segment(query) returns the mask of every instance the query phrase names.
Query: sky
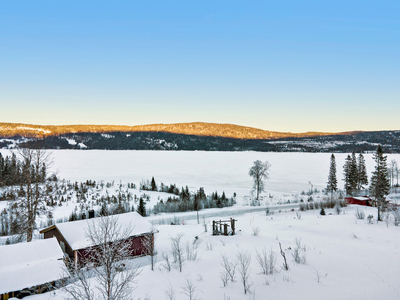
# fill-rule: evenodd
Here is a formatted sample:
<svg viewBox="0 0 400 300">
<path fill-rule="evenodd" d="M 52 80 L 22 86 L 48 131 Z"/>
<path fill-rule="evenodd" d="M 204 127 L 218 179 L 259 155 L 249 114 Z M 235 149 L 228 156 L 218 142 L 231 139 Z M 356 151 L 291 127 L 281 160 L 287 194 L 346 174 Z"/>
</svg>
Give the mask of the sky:
<svg viewBox="0 0 400 300">
<path fill-rule="evenodd" d="M 13 1 L 0 1 L 0 122 L 12 122 L 47 125 L 82 124 L 137 125 L 161 123 L 202 122 L 227 123 L 254 127 L 267 130 L 297 132 L 316 131 L 332 132 L 358 130 L 400 130 L 400 1 L 340 1 L 207 1 L 83 1 Z"/>
</svg>

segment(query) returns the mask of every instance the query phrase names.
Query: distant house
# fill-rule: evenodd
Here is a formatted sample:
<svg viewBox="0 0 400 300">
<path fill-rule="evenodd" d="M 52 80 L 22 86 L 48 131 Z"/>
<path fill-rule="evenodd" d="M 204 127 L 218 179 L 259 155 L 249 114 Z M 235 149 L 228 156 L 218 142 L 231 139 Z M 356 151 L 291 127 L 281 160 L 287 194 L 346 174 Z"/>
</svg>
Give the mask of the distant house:
<svg viewBox="0 0 400 300">
<path fill-rule="evenodd" d="M 80 262 L 80 258 L 85 257 L 88 249 L 95 246 L 91 242 L 86 236 L 86 232 L 89 227 L 96 222 L 98 218 L 91 218 L 91 219 L 62 223 L 58 223 L 39 232 L 43 234 L 45 239 L 56 237 L 61 247 L 70 258 L 74 260 L 77 266 Z M 129 239 L 131 252 L 132 256 L 140 256 L 146 254 L 146 250 L 143 244 L 144 240 L 147 236 L 152 234 L 152 224 L 136 212 L 131 212 L 108 217 L 100 217 L 103 218 L 118 217 L 118 224 L 124 227 L 130 226 L 132 229 Z"/>
<path fill-rule="evenodd" d="M 55 285 L 56 281 L 62 279 L 62 271 L 65 266 L 63 260 L 63 253 L 56 239 L 52 238 L 45 240 L 38 240 L 27 243 L 22 243 L 10 245 L 0 246 L 0 299 L 5 300 L 11 297 L 18 297 L 22 295 L 29 295 L 30 291 L 43 292 L 51 285 Z"/>
<path fill-rule="evenodd" d="M 348 204 L 352 204 L 366 206 L 373 206 L 373 200 L 370 198 L 366 196 L 362 196 L 364 197 L 345 197 L 345 199 Z"/>
</svg>

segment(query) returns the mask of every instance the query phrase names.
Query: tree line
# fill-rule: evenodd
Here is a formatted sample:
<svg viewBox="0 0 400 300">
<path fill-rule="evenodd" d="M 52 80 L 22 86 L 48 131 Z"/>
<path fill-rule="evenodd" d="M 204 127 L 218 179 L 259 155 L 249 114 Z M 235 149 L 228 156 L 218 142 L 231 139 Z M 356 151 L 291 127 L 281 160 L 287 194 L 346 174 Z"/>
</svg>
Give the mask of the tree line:
<svg viewBox="0 0 400 300">
<path fill-rule="evenodd" d="M 19 157 L 14 153 L 11 154 L 11 156 L 4 156 L 0 153 L 0 187 L 9 186 L 21 185 L 25 185 L 28 181 L 32 183 L 36 183 L 37 182 L 41 183 L 45 182 L 47 174 L 47 166 L 45 160 L 38 165 L 32 162 L 32 158 L 26 157 L 25 158 L 23 154 L 27 151 L 19 151 Z"/>
<path fill-rule="evenodd" d="M 374 199 L 378 212 L 378 221 L 382 221 L 382 212 L 386 210 L 388 205 L 387 204 L 386 197 L 390 192 L 390 187 L 398 187 L 398 181 L 395 186 L 394 179 L 396 175 L 398 180 L 399 169 L 398 169 L 396 160 L 391 161 L 390 167 L 388 168 L 387 159 L 381 146 L 379 144 L 373 156 L 375 163 L 375 168 L 371 176 L 369 189 L 368 187 L 368 178 L 364 156 L 360 153 L 357 157 L 354 152 L 346 157 L 344 167 L 343 165 L 344 183 L 344 189 L 347 196 L 357 196 L 362 191 L 369 194 Z M 338 190 L 336 172 L 336 163 L 334 154 L 331 154 L 330 166 L 326 190 L 332 194 Z"/>
<path fill-rule="evenodd" d="M 36 221 L 39 215 L 46 211 L 45 207 L 47 198 L 53 193 L 53 189 L 49 183 L 54 177 L 47 174 L 47 168 L 53 162 L 49 152 L 39 149 L 20 148 L 18 151 L 18 156 L 14 153 L 10 156 L 4 158 L 0 153 L 0 182 L 2 186 L 16 185 L 20 185 L 17 198 L 13 205 L 12 220 L 8 225 L 16 230 L 18 229 L 21 238 L 25 237 L 27 242 L 31 241 L 33 237 L 33 233 L 36 227 Z M 3 232 L 6 228 L 1 228 Z M 1 217 L 3 218 L 3 212 Z"/>
</svg>

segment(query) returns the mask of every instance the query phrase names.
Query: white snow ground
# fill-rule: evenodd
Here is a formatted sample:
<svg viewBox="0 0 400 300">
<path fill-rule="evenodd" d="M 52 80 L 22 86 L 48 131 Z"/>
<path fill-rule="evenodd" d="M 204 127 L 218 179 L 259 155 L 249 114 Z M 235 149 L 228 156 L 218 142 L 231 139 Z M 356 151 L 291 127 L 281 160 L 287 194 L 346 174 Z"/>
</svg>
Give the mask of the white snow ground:
<svg viewBox="0 0 400 300">
<path fill-rule="evenodd" d="M 197 261 L 184 261 L 182 274 L 176 268 L 169 272 L 164 268 L 160 253 L 155 271 L 151 270 L 145 257 L 135 260 L 142 265 L 142 273 L 138 278 L 137 287 L 132 297 L 143 297 L 147 294 L 154 300 L 166 299 L 165 292 L 170 284 L 176 292 L 176 300 L 189 299 L 183 293 L 182 287 L 186 279 L 190 279 L 198 290 L 199 299 L 207 300 L 222 299 L 238 300 L 243 299 L 333 299 L 400 299 L 400 249 L 399 228 L 384 223 L 368 225 L 366 220 L 357 220 L 354 214 L 354 206 L 346 208 L 345 214 L 320 216 L 318 211 L 301 212 L 300 220 L 293 211 L 266 216 L 264 212 L 251 213 L 236 217 L 239 233 L 235 236 L 211 236 L 210 231 L 204 233 L 204 226 L 193 221 L 185 225 L 163 225 L 156 227 L 159 231 L 156 244 L 159 253 L 170 250 L 170 238 L 180 233 L 184 234 L 183 248 L 188 242 L 191 247 L 196 235 L 198 239 Z M 248 251 L 252 255 L 251 262 L 250 280 L 252 284 L 253 295 L 244 295 L 238 272 L 235 282 L 229 282 L 225 288 L 220 278 L 222 270 L 220 254 L 227 254 L 233 262 L 240 251 Z M 255 257 L 256 250 L 261 251 L 263 247 L 276 253 L 276 272 L 271 275 L 262 275 Z M 306 264 L 295 264 L 291 254 L 296 246 L 294 239 L 301 238 L 301 244 L 305 246 Z M 25 298 L 37 300 L 64 299 L 61 290 L 57 292 Z M 281 268 L 283 260 L 279 252 L 279 242 L 281 242 L 287 256 L 290 269 L 286 272 Z M 373 208 L 363 208 L 366 214 L 377 214 Z M 253 236 L 253 227 L 260 227 L 259 236 Z M 317 279 L 317 271 L 320 275 L 320 283 Z M 211 244 L 213 250 L 207 250 Z M 334 211 L 327 210 L 328 215 Z"/>
<path fill-rule="evenodd" d="M 290 209 L 267 217 L 264 212 L 255 212 L 235 217 L 239 234 L 233 237 L 211 236 L 210 229 L 204 234 L 204 227 L 187 216 L 182 226 L 159 225 L 157 248 L 159 253 L 170 250 L 170 237 L 182 232 L 186 241 L 191 245 L 195 236 L 199 236 L 198 261 L 186 261 L 181 274 L 175 269 L 168 273 L 162 266 L 161 255 L 155 272 L 151 271 L 146 258 L 136 259 L 143 267 L 134 295 L 143 298 L 147 293 L 154 300 L 166 299 L 165 294 L 169 284 L 176 290 L 176 300 L 189 299 L 181 291 L 186 278 L 190 278 L 199 290 L 199 298 L 204 300 L 225 299 L 381 299 L 400 299 L 400 236 L 398 227 L 384 223 L 368 225 L 366 220 L 357 220 L 354 215 L 354 207 L 348 207 L 345 214 L 320 217 L 319 211 L 302 212 L 300 220 Z M 143 179 L 150 179 L 153 175 L 158 183 L 175 183 L 178 187 L 188 185 L 190 190 L 196 190 L 202 185 L 208 194 L 217 189 L 220 194 L 223 190 L 229 196 L 236 192 L 240 198 L 249 195 L 252 184 L 248 171 L 254 160 L 268 160 L 271 164 L 270 180 L 266 182 L 267 193 L 284 196 L 310 189 L 309 181 L 320 190 L 325 187 L 329 168 L 329 153 L 284 153 L 228 152 L 139 151 L 55 150 L 53 154 L 58 176 L 75 181 L 96 180 L 139 183 Z M 254 294 L 250 297 L 244 295 L 239 279 L 224 288 L 220 279 L 221 267 L 221 253 L 225 253 L 234 260 L 238 251 L 250 251 L 252 255 L 250 279 L 253 283 Z M 277 273 L 270 275 L 262 275 L 255 259 L 255 248 L 260 251 L 262 247 L 277 252 Z M 290 271 L 281 270 L 282 258 L 279 253 L 279 241 L 285 249 L 295 247 L 295 238 L 301 238 L 302 244 L 306 245 L 306 265 L 295 264 L 291 255 L 292 250 L 286 250 Z M 346 154 L 336 154 L 339 187 L 341 187 L 342 168 Z M 64 299 L 60 290 L 54 293 L 35 296 L 25 299 Z M 369 175 L 375 166 L 371 154 L 365 154 Z M 220 210 L 222 216 L 218 218 L 218 208 L 214 217 L 206 219 L 208 223 L 214 220 L 229 218 L 225 213 L 228 209 Z M 400 162 L 400 154 L 388 155 L 388 161 L 395 159 Z M 252 227 L 261 228 L 259 236 L 252 236 Z M 366 214 L 376 215 L 375 208 L 366 208 Z M 156 218 L 172 219 L 174 215 L 163 215 Z M 207 245 L 213 244 L 213 250 L 207 250 Z M 317 283 L 317 271 L 322 279 Z M 1 150 L 6 155 L 8 150 Z"/>
</svg>

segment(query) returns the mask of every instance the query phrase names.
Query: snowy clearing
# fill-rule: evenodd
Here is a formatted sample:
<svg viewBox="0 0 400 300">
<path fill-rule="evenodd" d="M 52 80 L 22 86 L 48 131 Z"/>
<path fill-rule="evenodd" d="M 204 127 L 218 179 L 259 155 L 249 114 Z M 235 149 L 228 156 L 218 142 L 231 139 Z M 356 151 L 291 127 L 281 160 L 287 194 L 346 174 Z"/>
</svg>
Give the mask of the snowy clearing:
<svg viewBox="0 0 400 300">
<path fill-rule="evenodd" d="M 176 300 L 188 299 L 182 291 L 186 279 L 190 279 L 197 289 L 199 299 L 284 299 L 355 299 L 400 299 L 399 273 L 400 263 L 400 249 L 399 228 L 392 226 L 386 227 L 385 223 L 368 225 L 366 220 L 356 220 L 354 207 L 347 207 L 344 214 L 334 215 L 332 210 L 326 210 L 333 215 L 320 216 L 318 211 L 301 212 L 300 220 L 292 211 L 266 216 L 265 212 L 251 213 L 236 217 L 239 233 L 235 236 L 210 236 L 210 225 L 206 233 L 202 224 L 198 225 L 194 220 L 185 225 L 162 225 L 157 227 L 158 231 L 156 247 L 159 252 L 156 270 L 152 272 L 145 257 L 135 260 L 142 265 L 142 272 L 138 279 L 137 288 L 131 298 L 149 296 L 153 299 L 166 299 L 165 292 L 170 286 L 175 290 Z M 251 254 L 250 273 L 249 277 L 253 294 L 245 296 L 237 269 L 234 283 L 229 280 L 225 288 L 220 277 L 223 271 L 221 254 L 227 255 L 231 261 L 235 261 L 238 253 L 245 251 Z M 197 235 L 197 257 L 195 261 L 184 261 L 182 274 L 175 268 L 168 272 L 161 257 L 161 252 L 170 250 L 170 238 L 180 233 L 184 234 L 182 245 L 186 250 L 187 244 L 191 249 Z M 263 275 L 256 259 L 256 251 L 260 252 L 263 248 L 274 251 L 276 256 L 275 270 L 273 274 Z M 296 264 L 292 256 L 296 247 L 295 238 L 301 239 L 300 245 L 306 250 L 301 250 L 306 259 L 305 264 Z M 38 300 L 63 299 L 61 291 L 25 298 Z M 279 252 L 279 241 L 285 250 L 289 266 L 288 272 L 282 269 L 283 259 Z M 377 214 L 373 208 L 365 208 L 365 214 Z M 258 236 L 253 235 L 255 226 L 260 228 Z"/>
</svg>

